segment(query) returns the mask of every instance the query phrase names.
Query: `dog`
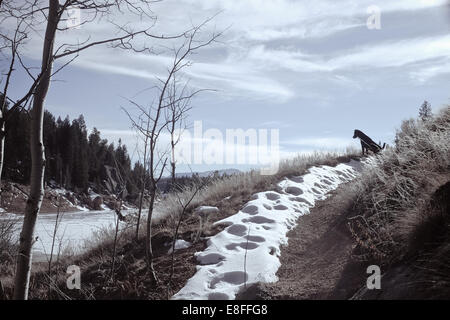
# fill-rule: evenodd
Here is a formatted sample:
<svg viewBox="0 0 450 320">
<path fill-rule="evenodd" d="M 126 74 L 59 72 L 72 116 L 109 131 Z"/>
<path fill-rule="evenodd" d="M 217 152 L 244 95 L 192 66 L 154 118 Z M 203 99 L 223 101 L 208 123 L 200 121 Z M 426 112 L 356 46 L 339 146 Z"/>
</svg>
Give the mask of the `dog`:
<svg viewBox="0 0 450 320">
<path fill-rule="evenodd" d="M 376 154 L 377 153 L 384 149 L 386 145 L 386 143 L 384 143 L 382 147 L 378 144 L 374 142 L 371 138 L 366 135 L 361 131 L 356 129 L 354 132 L 353 138 L 359 138 L 361 142 L 362 152 L 363 155 L 368 154 L 369 150 Z"/>
</svg>

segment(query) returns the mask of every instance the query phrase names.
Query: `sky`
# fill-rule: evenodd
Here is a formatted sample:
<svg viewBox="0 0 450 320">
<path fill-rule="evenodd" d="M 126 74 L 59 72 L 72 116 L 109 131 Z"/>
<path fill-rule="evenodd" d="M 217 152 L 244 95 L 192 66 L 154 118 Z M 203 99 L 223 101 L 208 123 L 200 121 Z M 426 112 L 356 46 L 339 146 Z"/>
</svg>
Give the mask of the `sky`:
<svg viewBox="0 0 450 320">
<path fill-rule="evenodd" d="M 450 6 L 447 0 L 318 0 L 314 1 L 288 0 L 164 0 L 151 6 L 156 22 L 125 14 L 113 16 L 115 24 L 126 23 L 137 28 L 154 24 L 153 33 L 166 35 L 177 34 L 211 17 L 215 17 L 203 28 L 201 36 L 206 38 L 215 31 L 224 31 L 219 41 L 190 57 L 192 64 L 183 75 L 195 89 L 215 89 L 200 94 L 193 99 L 188 122 L 201 121 L 204 131 L 211 129 L 224 133 L 229 129 L 258 130 L 278 130 L 281 158 L 318 150 L 341 151 L 350 145 L 359 148 L 359 142 L 352 139 L 353 129 L 360 129 L 376 141 L 391 143 L 402 120 L 415 117 L 424 100 L 429 101 L 435 111 L 449 103 L 450 65 Z M 78 58 L 54 77 L 46 101 L 46 108 L 56 116 L 75 118 L 83 114 L 89 129 L 95 127 L 110 141 L 123 140 L 136 161 L 136 136 L 122 108 L 132 108 L 126 99 L 132 99 L 146 105 L 155 100 L 155 94 L 149 89 L 156 84 L 156 77 L 164 77 L 168 66 L 172 60 L 171 51 L 164 48 L 172 46 L 172 42 L 155 41 L 145 44 L 154 46 L 156 54 L 137 53 L 100 46 L 83 51 Z M 86 39 L 104 39 L 116 33 L 106 18 L 77 28 L 57 33 L 57 43 L 80 42 Z M 22 52 L 26 65 L 38 67 L 42 48 L 42 28 L 32 35 Z M 191 166 L 180 166 L 180 171 L 202 171 L 229 168 L 248 169 L 253 164 L 199 163 Z M 19 68 L 14 75 L 10 95 L 18 97 L 29 83 L 28 75 Z M 0 59 L 0 69 L 4 71 L 6 59 Z M 214 140 L 203 136 L 206 144 Z M 224 142 L 225 153 L 231 147 Z"/>
</svg>

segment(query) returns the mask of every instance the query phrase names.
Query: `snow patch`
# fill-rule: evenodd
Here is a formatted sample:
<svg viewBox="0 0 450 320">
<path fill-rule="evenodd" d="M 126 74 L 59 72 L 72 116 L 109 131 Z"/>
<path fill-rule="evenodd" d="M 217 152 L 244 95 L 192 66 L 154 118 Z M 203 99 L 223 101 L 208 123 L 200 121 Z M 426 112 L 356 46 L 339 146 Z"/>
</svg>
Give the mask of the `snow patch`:
<svg viewBox="0 0 450 320">
<path fill-rule="evenodd" d="M 276 273 L 280 265 L 280 246 L 288 243 L 287 232 L 296 226 L 296 221 L 301 215 L 308 214 L 310 209 L 314 206 L 316 201 L 325 199 L 329 192 L 337 188 L 340 184 L 350 181 L 356 177 L 361 168 L 361 162 L 352 160 L 348 163 L 340 164 L 335 167 L 323 166 L 310 168 L 307 174 L 300 177 L 292 177 L 286 178 L 278 184 L 280 192 L 271 191 L 258 193 L 238 213 L 215 223 L 227 226 L 223 231 L 210 238 L 207 243 L 207 248 L 202 252 L 195 253 L 198 263 L 197 272 L 172 299 L 192 300 L 197 299 L 234 299 L 239 290 L 255 282 L 274 282 L 278 280 Z"/>
<path fill-rule="evenodd" d="M 200 215 L 202 215 L 204 216 L 219 212 L 219 210 L 217 207 L 207 206 L 200 206 L 194 210 L 194 212 Z"/>
<path fill-rule="evenodd" d="M 188 248 L 192 246 L 192 244 L 191 243 L 181 239 L 179 239 L 175 241 L 175 251 L 178 250 Z M 171 254 L 172 252 L 172 244 L 170 244 L 171 248 L 169 249 L 168 254 Z"/>
<path fill-rule="evenodd" d="M 90 211 L 88 208 L 81 206 L 77 205 L 76 208 L 81 211 L 85 212 Z"/>
</svg>

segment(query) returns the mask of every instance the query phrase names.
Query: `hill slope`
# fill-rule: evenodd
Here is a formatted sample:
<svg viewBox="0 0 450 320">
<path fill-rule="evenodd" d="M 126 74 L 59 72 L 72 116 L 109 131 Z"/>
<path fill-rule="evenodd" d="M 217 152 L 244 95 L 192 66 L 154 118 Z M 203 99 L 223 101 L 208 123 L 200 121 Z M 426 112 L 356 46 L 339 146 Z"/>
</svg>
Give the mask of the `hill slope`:
<svg viewBox="0 0 450 320">
<path fill-rule="evenodd" d="M 450 154 L 449 148 L 450 134 L 450 108 L 446 107 L 435 117 L 426 121 L 416 120 L 405 121 L 397 134 L 396 145 L 377 157 L 372 167 L 351 183 L 338 188 L 333 196 L 317 204 L 312 210 L 310 215 L 300 217 L 297 227 L 288 234 L 290 244 L 281 251 L 281 266 L 278 272 L 279 281 L 270 285 L 258 284 L 241 293 L 239 298 L 244 299 L 450 299 Z M 381 290 L 367 290 L 366 282 L 368 277 L 367 268 L 371 265 L 378 265 L 381 271 Z"/>
</svg>

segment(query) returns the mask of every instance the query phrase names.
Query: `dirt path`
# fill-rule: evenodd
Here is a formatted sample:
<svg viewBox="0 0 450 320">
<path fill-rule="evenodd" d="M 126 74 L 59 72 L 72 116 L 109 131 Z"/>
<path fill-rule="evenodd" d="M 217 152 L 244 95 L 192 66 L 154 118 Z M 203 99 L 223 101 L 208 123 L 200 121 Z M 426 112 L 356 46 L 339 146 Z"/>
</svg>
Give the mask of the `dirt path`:
<svg viewBox="0 0 450 320">
<path fill-rule="evenodd" d="M 351 210 L 352 200 L 345 196 L 348 185 L 342 185 L 332 192 L 330 197 L 323 201 L 317 202 L 315 207 L 311 209 L 310 214 L 299 217 L 297 226 L 288 233 L 289 245 L 282 248 L 280 261 L 281 265 L 277 274 L 279 281 L 273 284 L 257 284 L 251 287 L 244 293 L 240 295 L 237 299 L 348 299 L 366 282 L 365 270 L 361 264 L 352 260 L 351 255 L 353 242 L 347 227 L 347 222 L 344 213 Z"/>
</svg>

